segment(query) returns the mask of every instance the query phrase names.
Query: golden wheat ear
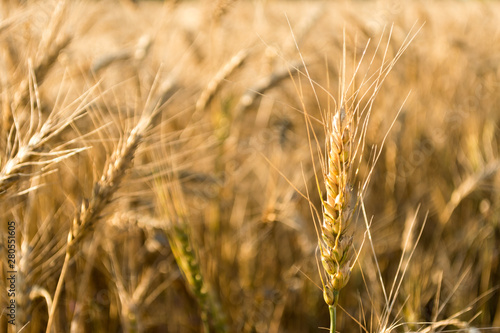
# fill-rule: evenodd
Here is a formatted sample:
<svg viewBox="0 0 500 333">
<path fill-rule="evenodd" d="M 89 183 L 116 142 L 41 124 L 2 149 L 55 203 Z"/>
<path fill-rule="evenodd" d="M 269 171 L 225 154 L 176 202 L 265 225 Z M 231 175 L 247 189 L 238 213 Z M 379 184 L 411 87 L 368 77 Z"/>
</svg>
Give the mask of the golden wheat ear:
<svg viewBox="0 0 500 333">
<path fill-rule="evenodd" d="M 347 234 L 347 228 L 351 222 L 353 209 L 351 205 L 352 173 L 352 158 L 351 153 L 353 145 L 351 131 L 351 127 L 354 126 L 351 111 L 342 106 L 333 116 L 327 126 L 326 147 L 327 151 L 324 175 L 324 179 L 326 191 L 326 199 L 323 199 L 323 209 L 321 229 L 321 237 L 319 245 L 324 273 L 323 284 L 323 297 L 329 307 L 331 319 L 330 332 L 335 331 L 336 325 L 336 310 L 338 303 L 340 290 L 347 284 L 351 273 L 351 253 L 352 236 Z"/>
<path fill-rule="evenodd" d="M 333 111 L 329 108 L 325 111 L 321 111 L 321 120 L 325 133 L 325 154 L 321 153 L 322 149 L 312 125 L 313 118 L 303 104 L 305 119 L 307 126 L 311 157 L 314 166 L 313 141 L 320 153 L 323 184 L 321 184 L 320 177 L 315 177 L 322 203 L 322 213 L 318 215 L 315 208 L 311 207 L 318 237 L 318 244 L 322 266 L 320 274 L 323 288 L 323 297 L 329 307 L 330 317 L 330 333 L 336 332 L 336 309 L 338 305 L 340 290 L 344 288 L 349 280 L 354 260 L 352 249 L 353 236 L 349 232 L 349 227 L 352 223 L 356 206 L 361 202 L 371 177 L 373 166 L 377 161 L 381 151 L 375 153 L 370 170 L 365 176 L 364 180 L 356 179 L 362 162 L 367 128 L 374 101 L 381 86 L 394 65 L 413 38 L 408 38 L 391 61 L 385 61 L 386 48 L 381 66 L 371 75 L 371 67 L 379 50 L 380 42 L 375 51 L 363 77 L 357 82 L 364 56 L 369 44 L 367 44 L 361 58 L 355 65 L 352 73 L 347 74 L 346 43 L 343 44 L 342 65 L 339 77 L 339 101 L 330 92 L 313 81 L 304 62 L 304 74 L 312 88 L 318 104 L 321 110 L 316 87 L 324 91 L 334 103 Z M 350 75 L 350 80 L 346 80 L 346 75 Z M 380 145 L 384 147 L 385 138 Z M 392 29 L 389 34 L 389 41 L 392 34 Z M 324 194 L 322 188 L 326 189 Z"/>
</svg>

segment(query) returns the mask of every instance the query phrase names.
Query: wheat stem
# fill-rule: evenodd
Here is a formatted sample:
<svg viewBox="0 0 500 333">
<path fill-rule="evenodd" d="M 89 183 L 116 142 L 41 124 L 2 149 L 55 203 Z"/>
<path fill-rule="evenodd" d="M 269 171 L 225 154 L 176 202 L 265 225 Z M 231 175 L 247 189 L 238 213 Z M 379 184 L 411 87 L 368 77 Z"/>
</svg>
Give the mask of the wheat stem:
<svg viewBox="0 0 500 333">
<path fill-rule="evenodd" d="M 60 294 L 61 294 L 62 288 L 64 282 L 64 278 L 66 274 L 69 264 L 71 257 L 69 252 L 66 252 L 66 253 L 63 265 L 57 285 L 53 299 L 52 305 L 49 312 L 49 316 L 46 331 L 46 333 L 50 333 L 53 322 L 55 316 L 55 312 L 57 308 L 58 303 Z"/>
<path fill-rule="evenodd" d="M 335 333 L 336 331 L 336 306 L 331 306 L 330 304 L 329 308 L 330 318 L 330 333 Z"/>
</svg>

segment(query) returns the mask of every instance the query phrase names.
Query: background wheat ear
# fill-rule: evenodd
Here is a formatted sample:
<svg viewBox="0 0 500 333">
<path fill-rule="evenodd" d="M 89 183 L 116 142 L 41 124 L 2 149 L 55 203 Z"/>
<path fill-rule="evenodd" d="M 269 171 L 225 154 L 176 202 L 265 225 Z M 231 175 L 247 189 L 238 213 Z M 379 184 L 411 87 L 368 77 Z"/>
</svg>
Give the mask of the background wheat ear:
<svg viewBox="0 0 500 333">
<path fill-rule="evenodd" d="M 190 226 L 187 211 L 185 206 L 183 193 L 178 180 L 175 176 L 171 176 L 176 178 L 168 180 L 168 176 L 161 179 L 157 179 L 154 185 L 157 196 L 157 206 L 159 210 L 161 218 L 166 219 L 170 225 L 165 229 L 169 244 L 178 266 L 186 281 L 199 306 L 201 318 L 205 332 L 226 332 L 227 330 L 224 316 L 219 303 L 212 293 L 202 271 L 197 251 L 197 244 L 191 239 Z"/>
<path fill-rule="evenodd" d="M 94 185 L 90 198 L 83 198 L 80 208 L 75 215 L 68 234 L 64 261 L 54 295 L 46 331 L 48 333 L 52 332 L 52 326 L 66 274 L 70 262 L 78 252 L 81 244 L 84 239 L 93 232 L 96 224 L 100 221 L 102 212 L 111 201 L 113 196 L 120 186 L 127 172 L 133 165 L 133 160 L 137 150 L 155 118 L 160 114 L 157 108 L 144 111 L 135 127 L 127 135 L 122 138 L 110 157 L 104 168 L 102 176 Z"/>
</svg>

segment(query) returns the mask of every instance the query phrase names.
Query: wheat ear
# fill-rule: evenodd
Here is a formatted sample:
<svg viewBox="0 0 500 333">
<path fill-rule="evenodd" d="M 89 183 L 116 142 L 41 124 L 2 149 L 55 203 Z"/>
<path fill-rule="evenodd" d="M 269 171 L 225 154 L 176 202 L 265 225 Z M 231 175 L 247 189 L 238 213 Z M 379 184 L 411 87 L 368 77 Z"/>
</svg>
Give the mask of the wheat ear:
<svg viewBox="0 0 500 333">
<path fill-rule="evenodd" d="M 65 16 L 69 2 L 66 0 L 61 0 L 57 2 L 48 25 L 44 32 L 36 53 L 34 57 L 34 73 L 40 85 L 43 82 L 51 68 L 55 65 L 60 52 L 66 48 L 72 40 L 72 36 L 62 33 L 64 34 L 59 35 Z M 27 103 L 29 96 L 29 81 L 25 79 L 26 80 L 21 81 L 14 95 L 11 107 L 12 111 L 13 112 Z"/>
<path fill-rule="evenodd" d="M 50 166 L 56 164 L 62 160 L 87 149 L 87 147 L 63 149 L 72 142 L 65 143 L 50 149 L 50 142 L 54 139 L 64 130 L 72 125 L 74 121 L 86 114 L 85 108 L 94 101 L 89 98 L 95 87 L 90 89 L 67 107 L 61 110 L 51 112 L 46 120 L 42 120 L 38 86 L 33 70 L 30 70 L 30 87 L 33 87 L 31 94 L 31 108 L 28 120 L 23 119 L 23 115 L 19 110 L 13 113 L 13 124 L 10 129 L 7 139 L 7 150 L 5 159 L 0 162 L 0 199 L 8 193 L 17 195 L 25 191 L 10 190 L 16 185 L 42 172 Z M 29 122 L 27 127 L 25 122 Z"/>
<path fill-rule="evenodd" d="M 54 296 L 52 306 L 50 310 L 46 332 L 50 333 L 59 298 L 69 263 L 77 251 L 80 243 L 93 229 L 104 209 L 111 200 L 113 195 L 117 190 L 127 170 L 131 167 L 133 158 L 138 147 L 151 124 L 154 118 L 158 113 L 156 109 L 152 112 L 145 112 L 142 116 L 138 123 L 132 130 L 126 139 L 119 144 L 113 153 L 101 178 L 94 186 L 92 194 L 89 200 L 83 200 L 82 204 L 78 212 L 75 216 L 68 235 L 65 258 Z"/>
<path fill-rule="evenodd" d="M 220 333 L 227 332 L 225 317 L 218 300 L 210 291 L 208 282 L 205 278 L 196 249 L 197 247 L 191 236 L 190 229 L 190 225 L 184 200 L 184 196 L 177 177 L 166 184 L 167 179 L 158 179 L 155 184 L 156 193 L 161 216 L 169 220 L 170 225 L 166 232 L 172 252 L 179 268 L 186 280 L 190 289 L 199 305 L 201 318 L 205 333 L 213 332 Z"/>
<path fill-rule="evenodd" d="M 242 49 L 230 59 L 230 61 L 223 66 L 211 80 L 201 94 L 199 98 L 196 103 L 196 112 L 202 112 L 221 88 L 223 83 L 226 78 L 230 75 L 238 68 L 243 65 L 249 54 L 249 49 Z"/>
<path fill-rule="evenodd" d="M 327 129 L 327 164 L 324 176 L 326 191 L 326 200 L 323 200 L 323 222 L 321 228 L 321 239 L 319 243 L 322 265 L 325 272 L 325 277 L 323 281 L 324 293 L 324 300 L 329 305 L 331 320 L 330 332 L 335 332 L 336 320 L 336 310 L 340 291 L 347 283 L 351 274 L 350 259 L 350 247 L 353 239 L 346 232 L 352 218 L 353 207 L 351 205 L 351 162 L 352 138 L 350 134 L 350 129 L 352 125 L 352 118 L 347 115 L 343 106 L 334 116 Z"/>
</svg>

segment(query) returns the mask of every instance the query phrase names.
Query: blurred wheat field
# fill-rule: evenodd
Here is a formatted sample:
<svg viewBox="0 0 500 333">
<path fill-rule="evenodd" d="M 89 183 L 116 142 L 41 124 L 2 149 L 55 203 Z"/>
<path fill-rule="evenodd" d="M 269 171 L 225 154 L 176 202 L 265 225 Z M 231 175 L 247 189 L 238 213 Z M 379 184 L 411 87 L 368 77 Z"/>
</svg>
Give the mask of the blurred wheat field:
<svg viewBox="0 0 500 333">
<path fill-rule="evenodd" d="M 500 149 L 500 6 L 493 2 L 435 2 L 223 1 L 5 1 L 1 3 L 0 40 L 1 128 L 0 147 L 1 281 L 1 332 L 51 332 L 319 332 L 327 330 L 329 314 L 323 300 L 318 263 L 318 238 L 310 207 L 322 208 L 315 176 L 321 177 L 320 161 L 325 139 L 322 111 L 336 110 L 339 92 L 346 83 L 353 102 L 372 106 L 357 177 L 361 182 L 372 174 L 363 199 L 366 218 L 360 208 L 350 229 L 357 260 L 348 283 L 340 295 L 337 323 L 338 332 L 500 332 Z M 16 326 L 9 324 L 8 225 L 9 220 L 16 222 Z M 362 86 L 365 79 L 377 83 L 381 70 L 397 56 L 397 61 L 372 100 L 363 100 L 363 93 L 372 94 L 375 88 Z M 307 117 L 316 139 L 308 139 Z"/>
</svg>

